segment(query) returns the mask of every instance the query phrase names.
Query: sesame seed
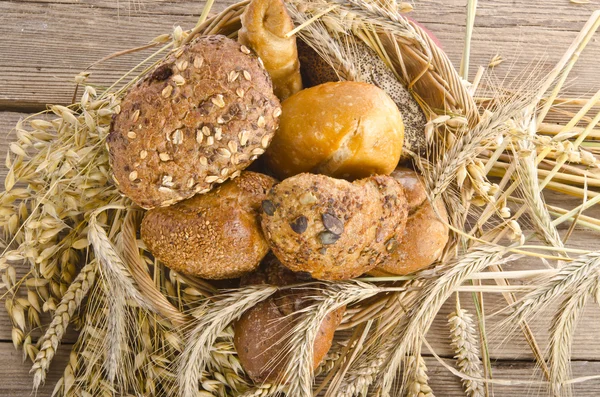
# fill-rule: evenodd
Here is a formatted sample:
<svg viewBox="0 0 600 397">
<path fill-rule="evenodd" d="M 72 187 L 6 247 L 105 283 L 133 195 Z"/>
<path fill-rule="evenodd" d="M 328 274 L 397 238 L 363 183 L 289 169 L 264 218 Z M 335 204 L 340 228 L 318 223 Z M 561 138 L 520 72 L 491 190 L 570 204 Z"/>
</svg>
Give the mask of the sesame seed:
<svg viewBox="0 0 600 397">
<path fill-rule="evenodd" d="M 236 153 L 238 149 L 238 146 L 236 142 L 234 141 L 230 141 L 228 142 L 228 146 L 229 150 L 233 153 Z"/>
<path fill-rule="evenodd" d="M 181 130 L 179 129 L 178 129 L 174 131 L 172 138 L 173 140 L 173 144 L 177 145 L 183 143 L 183 134 Z"/>
<path fill-rule="evenodd" d="M 222 178 L 218 178 L 216 181 L 216 183 L 220 183 L 219 184 L 224 182 L 224 179 Z"/>
<path fill-rule="evenodd" d="M 273 113 L 273 117 L 278 118 L 282 113 L 282 109 L 278 107 L 278 108 L 275 109 Z"/>
<path fill-rule="evenodd" d="M 205 182 L 208 183 L 212 183 L 218 180 L 220 178 L 217 176 L 208 176 L 205 178 Z"/>
<path fill-rule="evenodd" d="M 174 75 L 173 78 L 172 78 L 175 83 L 180 86 L 185 84 L 185 80 L 183 76 L 179 75 Z"/>
<path fill-rule="evenodd" d="M 236 95 L 237 93 L 238 97 L 243 98 L 245 93 L 243 89 L 241 88 L 237 88 L 236 91 Z"/>
<path fill-rule="evenodd" d="M 258 120 L 257 121 L 257 125 L 261 128 L 265 127 L 266 123 L 264 118 L 263 116 L 259 116 Z"/>
<path fill-rule="evenodd" d="M 129 175 L 129 180 L 132 181 L 136 180 L 138 176 L 138 172 L 136 171 L 132 171 Z"/>
<path fill-rule="evenodd" d="M 209 128 L 206 126 L 205 125 L 202 129 L 203 134 L 206 136 L 210 136 L 211 133 Z"/>
<path fill-rule="evenodd" d="M 215 130 L 215 135 L 214 135 L 216 140 L 218 141 L 222 139 L 222 128 L 220 127 L 215 127 L 214 132 Z"/>
<path fill-rule="evenodd" d="M 202 156 L 199 160 L 200 164 L 204 166 L 208 165 L 208 161 L 206 157 Z"/>
<path fill-rule="evenodd" d="M 149 153 L 145 150 L 142 150 L 139 155 L 142 160 L 146 158 L 148 154 Z"/>
<path fill-rule="evenodd" d="M 132 114 L 131 119 L 134 123 L 137 122 L 138 119 L 140 114 L 140 110 L 139 109 L 137 110 Z"/>
<path fill-rule="evenodd" d="M 240 160 L 240 154 L 238 153 L 233 153 L 230 159 L 230 161 L 234 166 L 238 164 L 239 164 Z"/>
<path fill-rule="evenodd" d="M 228 149 L 224 148 L 219 148 L 218 150 L 217 148 L 217 153 L 221 156 L 226 158 L 230 158 L 231 157 L 231 153 Z"/>
<path fill-rule="evenodd" d="M 188 61 L 186 60 L 181 60 L 183 61 L 179 61 L 176 65 L 178 70 L 179 69 L 181 71 L 185 71 L 187 69 L 188 65 Z"/>
<path fill-rule="evenodd" d="M 196 69 L 200 69 L 202 66 L 204 61 L 202 57 L 196 56 L 194 59 L 194 60 L 193 64 Z"/>
<path fill-rule="evenodd" d="M 239 135 L 239 139 L 241 147 L 246 145 L 248 141 L 249 133 L 247 130 L 242 130 Z"/>
<path fill-rule="evenodd" d="M 133 139 L 134 139 L 138 136 L 137 135 L 134 131 L 129 131 L 127 134 L 128 138 Z"/>
<path fill-rule="evenodd" d="M 220 124 L 224 124 L 225 122 L 225 120 L 220 116 L 218 117 L 217 118 L 217 123 Z"/>
<path fill-rule="evenodd" d="M 167 98 L 172 94 L 173 90 L 173 86 L 169 85 L 167 85 L 162 91 L 162 96 L 165 98 Z"/>
<path fill-rule="evenodd" d="M 240 48 L 241 52 L 243 52 L 245 54 L 250 54 L 250 50 L 244 45 L 243 44 Z"/>
<path fill-rule="evenodd" d="M 262 155 L 264 153 L 264 149 L 260 148 L 256 148 L 251 151 L 251 154 L 256 155 Z"/>
<path fill-rule="evenodd" d="M 208 146 L 212 146 L 214 143 L 214 138 L 213 136 L 209 136 L 206 141 L 206 145 Z"/>
<path fill-rule="evenodd" d="M 243 70 L 243 74 L 244 78 L 248 81 L 251 81 L 251 75 L 247 70 Z"/>
<path fill-rule="evenodd" d="M 196 135 L 196 139 L 197 143 L 201 144 L 204 136 L 201 130 L 197 130 Z"/>
<path fill-rule="evenodd" d="M 224 177 L 228 175 L 230 170 L 227 168 L 223 168 L 220 173 L 221 176 Z"/>
<path fill-rule="evenodd" d="M 168 193 L 172 192 L 172 189 L 169 188 L 164 186 L 161 186 L 158 188 L 159 192 Z"/>
<path fill-rule="evenodd" d="M 165 162 L 170 160 L 172 158 L 168 155 L 170 154 L 164 153 L 160 153 L 159 156 L 160 160 Z"/>
<path fill-rule="evenodd" d="M 261 140 L 261 146 L 266 149 L 270 143 L 271 137 L 270 135 L 265 135 Z"/>
<path fill-rule="evenodd" d="M 219 107 L 219 108 L 223 108 L 225 105 L 225 104 L 222 93 L 217 95 L 211 98 L 212 103 Z"/>
<path fill-rule="evenodd" d="M 258 57 L 258 61 L 259 65 L 261 68 L 261 69 L 265 69 L 265 67 L 263 61 L 260 57 Z"/>
<path fill-rule="evenodd" d="M 190 188 L 194 185 L 195 181 L 194 182 L 194 178 L 190 178 L 187 183 L 187 187 Z"/>
<path fill-rule="evenodd" d="M 239 76 L 239 72 L 235 71 L 230 71 L 227 77 L 229 83 L 232 83 L 236 81 Z"/>
</svg>

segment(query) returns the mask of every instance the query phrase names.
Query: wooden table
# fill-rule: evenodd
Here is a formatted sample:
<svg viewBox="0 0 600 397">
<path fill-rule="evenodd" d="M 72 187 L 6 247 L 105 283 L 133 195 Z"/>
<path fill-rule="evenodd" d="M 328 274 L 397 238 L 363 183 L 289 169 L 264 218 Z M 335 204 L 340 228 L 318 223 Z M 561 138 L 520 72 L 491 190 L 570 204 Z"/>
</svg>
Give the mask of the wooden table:
<svg viewBox="0 0 600 397">
<path fill-rule="evenodd" d="M 114 52 L 142 45 L 160 34 L 170 32 L 173 26 L 180 25 L 185 29 L 193 27 L 204 2 L 184 0 L 0 0 L 0 153 L 6 152 L 11 130 L 19 118 L 44 109 L 48 103 L 70 103 L 73 93 L 73 77 L 93 62 Z M 514 76 L 536 64 L 543 70 L 549 70 L 561 56 L 600 1 L 594 0 L 585 5 L 574 4 L 568 0 L 480 0 L 472 46 L 471 76 L 479 65 L 486 66 L 497 53 L 506 60 L 495 69 L 501 78 L 511 69 Z M 458 66 L 463 48 L 466 0 L 426 0 L 416 2 L 413 17 L 424 24 L 438 36 L 451 60 Z M 32 390 L 28 363 L 22 364 L 21 351 L 16 351 L 11 342 L 11 324 L 4 310 L 0 310 L 0 396 L 28 396 Z M 517 335 L 501 344 L 503 335 L 496 335 L 491 344 L 495 378 L 530 380 L 534 366 L 531 353 L 522 337 Z M 600 318 L 598 305 L 590 305 L 578 329 L 573 352 L 575 376 L 600 374 Z M 569 95 L 588 97 L 600 88 L 600 74 L 597 63 L 600 58 L 600 39 L 593 39 L 572 72 L 568 90 Z M 430 354 L 427 358 L 431 386 L 437 396 L 462 396 L 460 382 Z M 107 61 L 92 70 L 92 81 L 98 84 L 109 84 L 135 64 L 139 53 Z M 453 308 L 447 303 L 429 334 L 429 339 L 438 354 L 449 364 L 453 363 L 445 317 Z M 70 332 L 55 361 L 47 385 L 38 395 L 49 396 L 77 334 Z M 495 396 L 517 396 L 537 393 L 537 386 L 494 386 Z M 578 229 L 569 241 L 571 246 L 586 248 L 598 245 L 598 236 Z M 600 396 L 600 380 L 577 384 L 576 396 Z M 549 314 L 543 314 L 532 326 L 539 343 L 545 344 Z M 488 295 L 485 302 L 489 312 L 502 305 L 501 296 Z M 565 204 L 564 197 L 550 194 L 547 201 Z M 224 8 L 231 0 L 217 0 L 215 11 Z M 587 214 L 600 216 L 600 209 L 590 209 Z M 0 174 L 5 175 L 7 169 L 1 168 Z M 471 301 L 467 295 L 463 301 Z"/>
</svg>

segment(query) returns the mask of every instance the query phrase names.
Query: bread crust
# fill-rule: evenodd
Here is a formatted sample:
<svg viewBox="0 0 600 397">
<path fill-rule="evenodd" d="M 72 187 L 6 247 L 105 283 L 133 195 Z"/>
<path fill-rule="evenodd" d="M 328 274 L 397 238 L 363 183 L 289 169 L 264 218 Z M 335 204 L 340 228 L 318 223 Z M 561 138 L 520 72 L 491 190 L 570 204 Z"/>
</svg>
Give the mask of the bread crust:
<svg viewBox="0 0 600 397">
<path fill-rule="evenodd" d="M 209 279 L 224 279 L 238 277 L 255 269 L 268 251 L 268 245 L 263 236 L 259 222 L 259 212 L 260 204 L 266 197 L 267 192 L 275 182 L 273 178 L 246 170 L 237 178 L 227 182 L 205 195 L 198 195 L 169 207 L 156 208 L 147 212 L 141 225 L 141 237 L 152 254 L 170 268 L 176 271 Z"/>
<path fill-rule="evenodd" d="M 120 191 L 145 209 L 170 205 L 199 193 L 208 192 L 215 185 L 237 175 L 267 148 L 278 125 L 278 117 L 281 111 L 279 102 L 273 93 L 271 80 L 255 55 L 236 42 L 223 36 L 207 36 L 199 38 L 170 55 L 129 91 L 122 101 L 120 113 L 114 117 L 107 140 L 114 179 Z"/>
<path fill-rule="evenodd" d="M 278 291 L 270 298 L 258 304 L 243 314 L 234 326 L 234 344 L 242 365 L 247 374 L 257 383 L 281 380 L 282 372 L 290 355 L 285 353 L 287 336 L 299 319 L 298 315 L 294 313 L 307 307 L 313 302 L 310 298 L 315 290 L 288 289 L 283 291 Z M 282 266 L 274 256 L 268 255 L 259 270 L 242 278 L 241 285 L 268 284 L 282 286 L 301 283 L 308 280 Z M 318 331 L 313 350 L 313 370 L 317 367 L 329 350 L 331 346 L 336 328 L 342 320 L 345 310 L 345 306 L 327 314 Z"/>
<path fill-rule="evenodd" d="M 279 129 L 266 153 L 266 165 L 281 179 L 305 172 L 312 172 L 350 180 L 362 178 L 375 174 L 389 174 L 396 168 L 402 151 L 404 128 L 401 115 L 395 104 L 384 91 L 371 84 L 345 81 L 347 82 L 328 83 L 300 91 L 283 102 L 282 107 L 283 112 Z"/>
<path fill-rule="evenodd" d="M 262 207 L 261 226 L 272 250 L 285 266 L 294 271 L 309 272 L 314 278 L 326 280 L 338 280 L 356 277 L 375 267 L 388 257 L 404 227 L 407 215 L 407 205 L 401 185 L 389 176 L 373 176 L 353 183 L 320 175 L 303 173 L 285 180 L 272 189 Z"/>
<path fill-rule="evenodd" d="M 406 275 L 427 268 L 440 257 L 449 238 L 448 217 L 446 209 L 441 199 L 436 200 L 434 208 L 428 200 L 423 180 L 415 171 L 404 168 L 399 168 L 390 175 L 402 184 L 408 201 L 409 211 L 408 219 L 397 249 L 384 261 L 368 273 L 375 276 L 396 275 Z M 441 221 L 437 214 L 441 216 Z"/>
</svg>

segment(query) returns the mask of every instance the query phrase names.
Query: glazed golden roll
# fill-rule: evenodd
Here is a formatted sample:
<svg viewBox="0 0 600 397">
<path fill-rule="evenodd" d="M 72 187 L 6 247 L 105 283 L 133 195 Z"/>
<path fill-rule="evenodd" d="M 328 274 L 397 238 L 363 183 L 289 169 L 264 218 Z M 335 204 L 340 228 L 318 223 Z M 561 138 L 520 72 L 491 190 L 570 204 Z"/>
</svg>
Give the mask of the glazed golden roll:
<svg viewBox="0 0 600 397">
<path fill-rule="evenodd" d="M 389 174 L 396 168 L 403 148 L 404 126 L 401 114 L 396 105 L 384 91 L 371 84 L 345 81 L 328 83 L 302 90 L 283 102 L 279 128 L 265 154 L 267 165 L 281 180 L 306 171 L 350 180 L 363 178 L 372 175 Z"/>
</svg>

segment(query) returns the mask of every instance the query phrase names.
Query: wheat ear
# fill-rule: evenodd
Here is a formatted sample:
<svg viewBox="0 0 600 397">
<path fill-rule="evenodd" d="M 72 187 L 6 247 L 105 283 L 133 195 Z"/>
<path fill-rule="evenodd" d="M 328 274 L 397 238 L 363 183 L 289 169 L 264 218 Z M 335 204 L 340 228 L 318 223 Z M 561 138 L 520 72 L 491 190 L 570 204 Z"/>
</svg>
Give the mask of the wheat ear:
<svg viewBox="0 0 600 397">
<path fill-rule="evenodd" d="M 600 268 L 600 251 L 596 251 L 589 254 L 583 255 L 566 264 L 558 270 L 558 272 L 539 284 L 538 288 L 524 296 L 518 303 L 514 311 L 504 320 L 500 326 L 504 325 L 513 324 L 531 317 L 562 295 L 575 292 L 590 278 L 596 277 Z"/>
<path fill-rule="evenodd" d="M 108 237 L 104 229 L 98 224 L 96 216 L 100 211 L 99 209 L 90 215 L 89 225 L 88 238 L 94 250 L 96 258 L 100 265 L 100 272 L 103 277 L 115 283 L 118 287 L 124 291 L 127 297 L 134 300 L 136 304 L 145 309 L 154 312 L 153 308 L 149 306 L 137 287 L 135 282 L 117 251 Z"/>
<path fill-rule="evenodd" d="M 84 266 L 70 285 L 56 309 L 53 319 L 44 335 L 40 340 L 40 350 L 37 354 L 31 370 L 34 374 L 34 389 L 36 390 L 44 383 L 47 371 L 70 321 L 76 310 L 80 307 L 81 303 L 88 293 L 95 280 L 97 265 L 96 261 L 92 261 Z"/>
<path fill-rule="evenodd" d="M 490 265 L 499 263 L 507 251 L 505 247 L 489 246 L 480 246 L 467 253 L 446 267 L 447 271 L 437 279 L 429 281 L 426 285 L 422 295 L 423 299 L 412 307 L 407 315 L 408 321 L 400 325 L 395 349 L 387 360 L 382 370 L 378 385 L 378 390 L 382 396 L 389 396 L 396 376 L 406 359 L 406 355 L 413 355 L 419 352 L 422 338 L 427 332 L 442 305 L 470 274 L 481 271 Z"/>
<path fill-rule="evenodd" d="M 330 283 L 324 284 L 324 288 L 319 288 L 317 294 L 313 297 L 314 303 L 296 313 L 304 315 L 289 333 L 289 338 L 286 342 L 286 350 L 294 353 L 294 359 L 287 362 L 281 380 L 289 380 L 287 393 L 291 396 L 304 397 L 312 397 L 312 386 L 314 378 L 313 367 L 313 351 L 315 338 L 322 322 L 329 313 L 339 308 L 368 298 L 386 290 L 363 282 L 356 281 L 352 282 L 339 282 L 334 284 Z"/>
<path fill-rule="evenodd" d="M 196 310 L 201 317 L 187 336 L 187 344 L 177 363 L 177 384 L 180 396 L 185 397 L 196 395 L 201 375 L 210 359 L 212 348 L 220 332 L 226 328 L 231 322 L 237 319 L 247 310 L 270 296 L 277 291 L 277 287 L 266 285 L 256 285 L 237 290 L 225 295 L 218 301 L 211 305 L 206 305 Z"/>
<path fill-rule="evenodd" d="M 413 371 L 408 376 L 409 380 L 408 384 L 407 397 L 435 397 L 431 388 L 428 383 L 429 377 L 427 374 L 427 367 L 425 361 L 421 355 L 415 356 L 411 356 L 408 361 L 408 368 L 413 368 Z"/>
<path fill-rule="evenodd" d="M 455 356 L 459 370 L 472 378 L 483 378 L 481 367 L 481 362 L 477 345 L 477 333 L 472 316 L 466 310 L 461 308 L 459 299 L 457 294 L 457 300 L 456 311 L 450 314 L 448 321 L 451 333 L 451 345 L 455 352 Z M 485 396 L 483 384 L 480 382 L 467 379 L 463 379 L 463 384 L 467 397 L 481 397 Z"/>
<path fill-rule="evenodd" d="M 555 395 L 566 396 L 571 396 L 572 392 L 571 385 L 565 383 L 570 377 L 570 362 L 572 349 L 573 337 L 577 323 L 589 298 L 593 295 L 594 289 L 598 284 L 600 280 L 600 272 L 595 276 L 585 280 L 583 284 L 570 296 L 564 299 L 553 318 L 550 331 L 549 354 L 549 363 L 550 377 L 552 390 Z"/>
</svg>

